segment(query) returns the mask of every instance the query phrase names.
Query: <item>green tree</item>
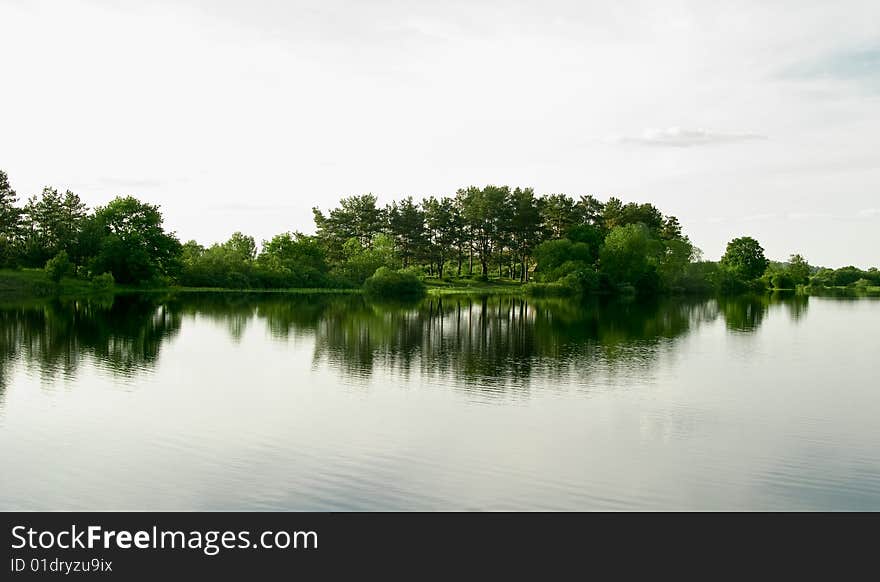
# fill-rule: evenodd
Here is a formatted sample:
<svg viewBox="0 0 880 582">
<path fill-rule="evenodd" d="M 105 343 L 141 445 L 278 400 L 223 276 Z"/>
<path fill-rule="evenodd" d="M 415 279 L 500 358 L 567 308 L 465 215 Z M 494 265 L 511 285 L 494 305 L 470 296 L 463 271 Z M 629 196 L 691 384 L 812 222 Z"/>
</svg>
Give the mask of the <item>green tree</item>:
<svg viewBox="0 0 880 582">
<path fill-rule="evenodd" d="M 468 272 L 472 274 L 473 257 L 475 252 L 481 266 L 481 275 L 488 276 L 489 271 L 489 263 L 493 250 L 493 243 L 497 243 L 500 237 L 499 227 L 504 215 L 503 210 L 504 202 L 509 191 L 508 187 L 499 187 L 491 185 L 481 189 L 473 186 L 457 192 L 457 198 L 469 237 L 471 257 L 471 265 Z"/>
<path fill-rule="evenodd" d="M 602 220 L 605 227 L 609 231 L 615 227 L 636 224 L 643 224 L 648 228 L 654 237 L 659 237 L 664 229 L 666 219 L 658 209 L 651 204 L 624 203 L 617 198 L 613 197 L 606 202 L 603 208 Z M 677 218 L 669 226 L 674 233 L 677 222 Z"/>
<path fill-rule="evenodd" d="M 364 292 L 369 296 L 381 299 L 414 299 L 425 295 L 425 285 L 412 273 L 394 271 L 386 267 L 379 267 L 373 275 L 366 279 L 363 285 Z"/>
<path fill-rule="evenodd" d="M 425 219 L 427 240 L 428 258 L 437 266 L 437 276 L 443 279 L 445 263 L 448 258 L 452 256 L 454 250 L 458 249 L 458 266 L 460 275 L 462 256 L 462 223 L 461 216 L 452 199 L 447 197 L 440 198 L 430 197 L 422 201 L 422 208 Z"/>
<path fill-rule="evenodd" d="M 16 205 L 18 201 L 17 195 L 9 183 L 7 175 L 4 171 L 0 170 L 0 266 L 8 266 L 14 264 L 16 260 L 17 248 L 21 233 L 21 211 Z"/>
<path fill-rule="evenodd" d="M 765 257 L 763 247 L 752 237 L 739 237 L 729 242 L 721 261 L 722 266 L 732 271 L 744 281 L 752 281 L 762 276 L 769 265 L 769 260 Z"/>
<path fill-rule="evenodd" d="M 163 218 L 158 206 L 142 202 L 131 196 L 118 197 L 106 205 L 95 209 L 95 222 L 99 230 L 98 250 L 90 265 L 93 273 L 111 272 L 116 281 L 122 283 L 144 283 L 157 277 L 173 274 L 181 251 L 181 245 L 174 234 L 164 231 Z"/>
<path fill-rule="evenodd" d="M 181 261 L 185 264 L 190 264 L 202 257 L 206 251 L 205 247 L 194 240 L 190 240 L 182 245 L 181 252 Z"/>
<path fill-rule="evenodd" d="M 799 254 L 792 254 L 789 259 L 787 270 L 789 276 L 794 285 L 802 284 L 807 284 L 809 281 L 809 277 L 812 269 L 806 260 Z"/>
<path fill-rule="evenodd" d="M 591 265 L 595 264 L 599 256 L 599 251 L 604 242 L 606 235 L 601 227 L 591 224 L 579 224 L 570 228 L 567 234 L 567 238 L 573 242 L 578 242 L 586 244 L 589 249 L 589 257 L 588 261 Z"/>
<path fill-rule="evenodd" d="M 62 278 L 70 273 L 72 269 L 72 265 L 66 252 L 62 250 L 52 258 L 47 261 L 45 265 L 45 271 L 51 280 L 56 283 L 60 282 Z"/>
<path fill-rule="evenodd" d="M 243 261 L 252 261 L 256 256 L 256 244 L 253 237 L 239 232 L 233 233 L 228 241 L 224 243 L 224 247 Z"/>
<path fill-rule="evenodd" d="M 535 256 L 537 263 L 536 273 L 540 275 L 540 280 L 546 282 L 555 281 L 567 274 L 574 268 L 591 266 L 593 254 L 586 243 L 579 242 L 575 243 L 568 239 L 553 239 L 544 242 L 536 247 Z"/>
<path fill-rule="evenodd" d="M 604 209 L 604 204 L 592 195 L 585 195 L 580 197 L 577 203 L 577 207 L 576 211 L 578 215 L 580 223 L 585 225 L 602 226 L 602 217 Z"/>
<path fill-rule="evenodd" d="M 641 222 L 614 227 L 607 236 L 600 254 L 600 270 L 616 287 L 630 285 L 641 293 L 649 294 L 655 292 L 659 284 L 657 272 L 657 255 L 661 245 L 652 237 L 649 228 Z"/>
<path fill-rule="evenodd" d="M 273 276 L 285 278 L 286 282 L 285 286 L 319 287 L 328 285 L 327 277 L 329 269 L 326 259 L 326 252 L 316 239 L 298 232 L 292 233 L 282 233 L 263 243 L 261 252 L 257 258 L 257 264 L 261 271 Z"/>
<path fill-rule="evenodd" d="M 87 215 L 87 208 L 78 195 L 69 190 L 62 196 L 55 188 L 45 187 L 39 197 L 34 196 L 29 199 L 23 211 L 25 231 L 25 262 L 33 266 L 44 264 L 45 260 L 63 250 L 76 262 L 81 262 L 82 253 L 79 247 L 79 240 Z"/>
<path fill-rule="evenodd" d="M 572 226 L 580 222 L 576 205 L 574 200 L 570 197 L 564 194 L 552 194 L 541 198 L 540 205 L 540 211 L 544 229 L 548 238 L 562 238 Z"/>
<path fill-rule="evenodd" d="M 384 267 L 394 270 L 398 267 L 395 257 L 393 240 L 387 235 L 379 233 L 374 239 L 369 247 L 364 247 L 357 238 L 352 238 L 344 245 L 344 260 L 336 265 L 336 275 L 347 284 L 359 286 L 379 268 Z"/>
<path fill-rule="evenodd" d="M 386 213 L 388 220 L 388 230 L 395 244 L 396 251 L 402 262 L 404 268 L 408 267 L 412 262 L 425 255 L 427 248 L 427 237 L 425 229 L 425 215 L 421 208 L 413 202 L 412 197 L 407 197 L 399 203 L 395 202 L 388 206 Z"/>
<path fill-rule="evenodd" d="M 700 251 L 692 245 L 687 237 L 678 236 L 668 239 L 661 239 L 660 243 L 662 248 L 657 267 L 661 285 L 665 290 L 687 291 L 692 290 L 694 286 L 691 280 L 693 273 L 690 269 L 690 265 L 700 257 Z"/>
<path fill-rule="evenodd" d="M 531 188 L 515 188 L 510 197 L 510 203 L 512 207 L 510 222 L 511 243 L 519 261 L 519 279 L 522 283 L 528 280 L 528 262 L 535 248 L 541 239 L 542 219 L 538 200 Z"/>
<path fill-rule="evenodd" d="M 331 210 L 326 217 L 318 208 L 313 208 L 314 219 L 317 229 L 316 235 L 327 250 L 330 257 L 334 260 L 342 260 L 345 256 L 343 248 L 350 238 L 356 238 L 361 247 L 368 248 L 372 246 L 375 236 L 383 231 L 386 223 L 385 212 L 377 206 L 377 198 L 371 194 L 355 196 L 341 199 L 339 208 Z"/>
<path fill-rule="evenodd" d="M 59 242 L 59 246 L 70 254 L 73 261 L 77 264 L 82 264 L 86 257 L 80 246 L 80 239 L 88 217 L 88 208 L 78 195 L 67 189 L 62 200 L 61 207 L 61 217 L 57 226 L 57 235 Z"/>
</svg>

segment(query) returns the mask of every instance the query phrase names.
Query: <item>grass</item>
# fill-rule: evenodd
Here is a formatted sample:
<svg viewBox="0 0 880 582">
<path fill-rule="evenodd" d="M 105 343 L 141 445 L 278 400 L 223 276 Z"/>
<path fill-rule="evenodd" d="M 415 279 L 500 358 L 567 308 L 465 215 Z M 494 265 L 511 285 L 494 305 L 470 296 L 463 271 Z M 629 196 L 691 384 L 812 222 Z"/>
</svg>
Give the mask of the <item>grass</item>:
<svg viewBox="0 0 880 582">
<path fill-rule="evenodd" d="M 803 291 L 809 294 L 822 295 L 822 294 L 857 295 L 866 295 L 873 296 L 880 295 L 880 286 L 851 286 L 830 286 L 826 287 L 810 286 L 803 287 Z"/>
<path fill-rule="evenodd" d="M 188 293 L 192 292 L 205 293 L 236 293 L 259 294 L 358 294 L 363 292 L 358 288 L 278 288 L 274 289 L 242 288 L 200 287 L 168 286 L 170 287 L 147 288 L 127 287 L 123 289 L 126 292 L 136 292 L 140 293 L 159 292 L 175 292 Z"/>
<path fill-rule="evenodd" d="M 0 269 L 0 297 L 38 297 L 92 295 L 111 291 L 117 293 L 165 293 L 169 292 L 190 293 L 304 294 L 358 294 L 363 292 L 360 288 L 289 288 L 267 289 L 236 289 L 213 287 L 190 287 L 176 286 L 144 288 L 124 285 L 115 285 L 112 289 L 98 288 L 87 281 L 73 278 L 65 278 L 58 284 L 51 281 L 43 269 Z M 461 278 L 440 279 L 428 278 L 424 282 L 430 295 L 455 295 L 459 294 L 494 295 L 521 294 L 526 287 L 517 280 L 503 278 L 484 280 Z"/>
<path fill-rule="evenodd" d="M 524 285 L 517 280 L 505 278 L 490 279 L 485 281 L 477 279 L 462 278 L 438 279 L 429 278 L 424 280 L 429 294 L 436 295 L 471 294 L 490 295 L 519 294 L 524 292 Z"/>
<path fill-rule="evenodd" d="M 0 269 L 0 292 L 4 297 L 15 296 L 43 297 L 50 296 L 64 296 L 93 294 L 106 291 L 106 289 L 98 289 L 89 282 L 71 278 L 65 278 L 59 283 L 53 283 L 42 269 Z"/>
</svg>

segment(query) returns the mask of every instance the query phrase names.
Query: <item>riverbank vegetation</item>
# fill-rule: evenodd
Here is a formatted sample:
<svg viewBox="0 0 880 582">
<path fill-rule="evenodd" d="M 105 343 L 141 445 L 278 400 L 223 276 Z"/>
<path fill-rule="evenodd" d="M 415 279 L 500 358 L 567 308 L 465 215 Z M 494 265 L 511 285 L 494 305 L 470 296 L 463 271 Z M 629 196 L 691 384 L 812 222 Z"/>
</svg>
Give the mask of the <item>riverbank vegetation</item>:
<svg viewBox="0 0 880 582">
<path fill-rule="evenodd" d="M 364 289 L 375 294 L 407 296 L 429 289 L 444 293 L 459 291 L 508 292 L 512 289 L 537 295 L 597 294 L 654 296 L 659 294 L 708 293 L 732 294 L 804 287 L 871 287 L 880 285 L 880 272 L 849 267 L 835 270 L 813 267 L 799 254 L 782 263 L 768 261 L 759 242 L 750 236 L 733 239 L 719 262 L 704 261 L 700 251 L 683 232 L 679 221 L 648 203 L 626 203 L 613 197 L 603 202 L 590 195 L 574 198 L 564 194 L 536 195 L 532 189 L 502 186 L 468 187 L 446 197 L 406 198 L 382 207 L 373 194 L 347 197 L 327 212 L 314 208 L 315 235 L 284 232 L 258 244 L 254 238 L 238 231 L 226 241 L 204 246 L 193 240 L 183 242 L 165 227 L 159 207 L 127 195 L 90 210 L 74 192 L 48 188 L 20 203 L 4 172 L 0 172 L 0 266 L 6 286 L 51 289 L 163 288 L 178 286 L 207 289 Z M 43 269 L 48 285 L 44 286 L 27 269 Z"/>
</svg>

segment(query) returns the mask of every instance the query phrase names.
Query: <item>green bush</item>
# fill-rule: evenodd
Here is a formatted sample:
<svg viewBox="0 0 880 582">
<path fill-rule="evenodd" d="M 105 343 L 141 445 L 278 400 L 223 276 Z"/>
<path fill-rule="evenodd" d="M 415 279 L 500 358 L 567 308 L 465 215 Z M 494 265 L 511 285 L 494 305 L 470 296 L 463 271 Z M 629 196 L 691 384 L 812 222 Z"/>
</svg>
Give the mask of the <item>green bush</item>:
<svg viewBox="0 0 880 582">
<path fill-rule="evenodd" d="M 417 277 L 418 279 L 423 280 L 427 275 L 426 269 L 421 265 L 411 265 L 399 270 L 399 272 L 404 273 L 408 273 L 413 275 Z"/>
<path fill-rule="evenodd" d="M 416 276 L 411 273 L 395 271 L 385 267 L 380 267 L 364 282 L 363 287 L 365 293 L 371 296 L 381 298 L 414 298 L 423 296 L 426 290 L 425 285 Z"/>
<path fill-rule="evenodd" d="M 773 288 L 778 289 L 794 289 L 796 284 L 790 275 L 786 272 L 779 271 L 773 274 L 770 279 Z"/>
<path fill-rule="evenodd" d="M 68 254 L 64 251 L 60 251 L 56 256 L 48 260 L 45 265 L 45 270 L 49 278 L 55 283 L 59 283 L 63 277 L 71 273 L 73 266 L 69 259 Z"/>
<path fill-rule="evenodd" d="M 107 289 L 112 288 L 115 284 L 115 280 L 112 274 L 108 272 L 106 272 L 99 275 L 92 277 L 91 282 L 94 286 L 100 289 Z"/>
</svg>

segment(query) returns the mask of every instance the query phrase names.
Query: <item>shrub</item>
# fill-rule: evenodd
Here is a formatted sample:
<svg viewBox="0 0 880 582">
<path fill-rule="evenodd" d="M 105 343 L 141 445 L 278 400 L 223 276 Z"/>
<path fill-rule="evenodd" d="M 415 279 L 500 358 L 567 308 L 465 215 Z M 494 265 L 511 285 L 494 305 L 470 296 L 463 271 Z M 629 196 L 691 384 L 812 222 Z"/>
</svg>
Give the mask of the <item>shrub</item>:
<svg viewBox="0 0 880 582">
<path fill-rule="evenodd" d="M 411 265 L 399 270 L 400 273 L 409 273 L 413 275 L 422 280 L 428 275 L 425 269 L 422 265 Z"/>
<path fill-rule="evenodd" d="M 106 272 L 99 275 L 92 277 L 91 281 L 94 286 L 100 289 L 108 289 L 112 288 L 115 284 L 115 280 L 112 274 L 108 272 Z"/>
<path fill-rule="evenodd" d="M 720 266 L 713 274 L 713 283 L 717 291 L 723 295 L 731 295 L 741 293 L 747 290 L 747 285 L 734 269 L 728 268 L 724 266 Z"/>
<path fill-rule="evenodd" d="M 788 273 L 780 271 L 773 274 L 770 279 L 774 289 L 795 289 L 795 283 L 791 276 Z"/>
<path fill-rule="evenodd" d="M 60 251 L 56 256 L 48 260 L 45 265 L 45 270 L 50 279 L 55 283 L 59 283 L 63 277 L 71 272 L 73 266 L 70 261 L 68 255 L 65 251 Z"/>
<path fill-rule="evenodd" d="M 385 298 L 414 298 L 424 296 L 426 287 L 416 276 L 411 273 L 395 271 L 385 267 L 380 267 L 363 283 L 364 292 L 374 297 Z"/>
</svg>

